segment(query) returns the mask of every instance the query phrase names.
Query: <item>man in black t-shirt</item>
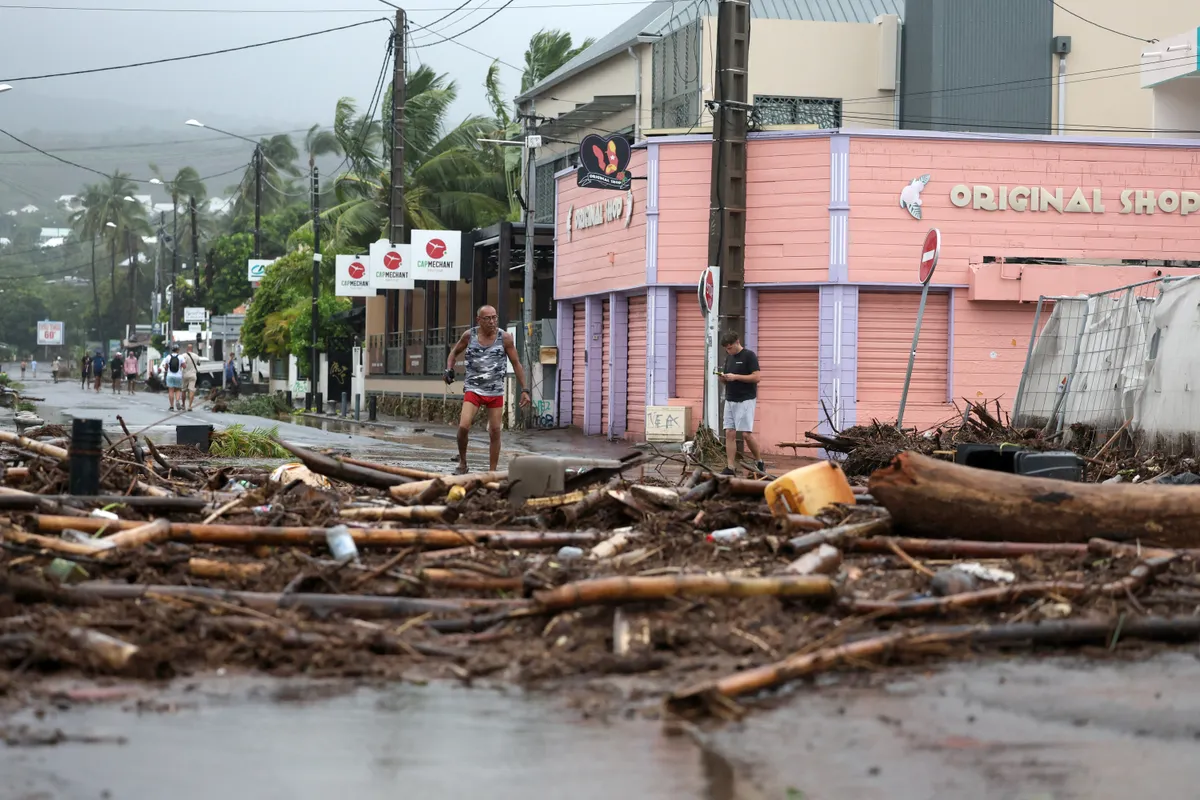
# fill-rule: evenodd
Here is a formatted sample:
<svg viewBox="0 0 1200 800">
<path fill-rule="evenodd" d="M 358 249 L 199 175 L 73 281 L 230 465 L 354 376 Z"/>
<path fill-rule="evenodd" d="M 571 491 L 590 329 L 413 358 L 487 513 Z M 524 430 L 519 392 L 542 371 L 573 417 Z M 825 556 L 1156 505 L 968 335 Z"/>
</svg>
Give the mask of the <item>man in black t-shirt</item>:
<svg viewBox="0 0 1200 800">
<path fill-rule="evenodd" d="M 722 474 L 735 475 L 736 445 L 736 434 L 740 432 L 755 461 L 755 466 L 760 473 L 765 473 L 765 464 L 761 458 L 759 445 L 753 433 L 753 427 L 759 378 L 759 363 L 754 352 L 743 347 L 737 333 L 729 332 L 722 336 L 721 343 L 727 354 L 723 371 L 719 375 L 720 380 L 725 386 L 725 398 L 724 423 L 727 466 Z"/>
</svg>

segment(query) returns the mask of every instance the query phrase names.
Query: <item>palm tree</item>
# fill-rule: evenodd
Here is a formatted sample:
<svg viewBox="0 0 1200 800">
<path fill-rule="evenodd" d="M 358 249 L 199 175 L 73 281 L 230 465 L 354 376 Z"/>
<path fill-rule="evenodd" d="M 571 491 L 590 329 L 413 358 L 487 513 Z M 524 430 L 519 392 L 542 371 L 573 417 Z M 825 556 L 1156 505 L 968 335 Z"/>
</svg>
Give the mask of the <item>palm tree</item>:
<svg viewBox="0 0 1200 800">
<path fill-rule="evenodd" d="M 96 335 L 100 334 L 100 308 L 96 267 L 96 239 L 102 235 L 105 221 L 102 216 L 103 198 L 103 188 L 97 184 L 86 185 L 81 195 L 82 208 L 71 216 L 70 223 L 77 237 L 81 240 L 88 239 L 91 243 L 91 279 L 93 294 L 93 323 Z"/>
<path fill-rule="evenodd" d="M 348 172 L 363 174 L 373 174 L 381 168 L 381 153 L 383 146 L 383 122 L 369 118 L 364 114 L 357 114 L 355 101 L 348 97 L 343 97 L 336 103 L 333 133 L 349 165 Z M 390 109 L 390 99 L 384 98 L 388 103 Z"/>
<path fill-rule="evenodd" d="M 589 38 L 577 47 L 573 46 L 572 35 L 564 31 L 543 29 L 532 36 L 525 54 L 524 70 L 521 83 L 521 93 L 524 93 L 594 43 L 595 39 Z"/>
<path fill-rule="evenodd" d="M 323 155 L 332 154 L 337 155 L 343 152 L 341 144 L 334 131 L 324 130 L 319 124 L 314 124 L 305 135 L 305 150 L 308 156 L 309 172 L 312 173 L 317 158 Z"/>
<path fill-rule="evenodd" d="M 262 214 L 269 214 L 287 205 L 291 198 L 306 195 L 307 189 L 297 189 L 291 182 L 302 173 L 295 165 L 300 155 L 288 134 L 279 134 L 260 140 L 259 149 L 262 158 L 261 171 L 262 186 L 260 202 Z M 235 189 L 234 216 L 253 213 L 256 189 L 255 168 L 252 162 L 248 167 L 240 183 Z"/>
<path fill-rule="evenodd" d="M 165 179 L 157 165 L 152 162 L 149 166 L 153 174 L 159 179 L 170 196 L 173 208 L 172 223 L 172 250 L 171 273 L 173 277 L 178 267 L 178 225 L 180 201 L 184 198 L 195 196 L 198 203 L 203 201 L 207 195 L 207 190 L 196 169 L 187 165 L 180 169 L 172 179 Z"/>
<path fill-rule="evenodd" d="M 513 111 L 503 98 L 504 91 L 499 78 L 500 63 L 497 59 L 489 68 L 484 83 L 486 95 L 496 123 L 495 129 L 484 138 L 496 140 L 518 140 L 521 135 L 521 127 Z M 519 147 L 490 144 L 483 149 L 484 156 L 489 159 L 492 169 L 505 175 L 506 195 L 509 199 L 509 219 L 519 218 L 520 208 L 516 198 L 520 180 L 522 154 Z"/>
<path fill-rule="evenodd" d="M 101 221 L 100 236 L 108 241 L 111 256 L 110 287 L 114 302 L 116 295 L 116 257 L 119 249 L 125 246 L 132 236 L 140 244 L 141 236 L 150 234 L 151 230 L 146 218 L 145 208 L 138 202 L 130 200 L 137 187 L 127 174 L 117 171 L 99 186 L 97 218 Z"/>
<path fill-rule="evenodd" d="M 456 84 L 443 74 L 439 75 L 426 65 L 408 74 L 405 131 L 405 224 L 411 228 L 465 230 L 502 219 L 507 209 L 505 179 L 484 157 L 477 140 L 495 129 L 497 121 L 483 116 L 470 116 L 452 128 L 446 126 L 446 116 L 457 95 Z M 336 183 L 338 204 L 321 215 L 324 222 L 332 226 L 334 244 L 338 249 L 361 248 L 385 234 L 390 206 L 390 177 L 376 148 L 357 157 L 358 167 L 339 176 Z"/>
</svg>

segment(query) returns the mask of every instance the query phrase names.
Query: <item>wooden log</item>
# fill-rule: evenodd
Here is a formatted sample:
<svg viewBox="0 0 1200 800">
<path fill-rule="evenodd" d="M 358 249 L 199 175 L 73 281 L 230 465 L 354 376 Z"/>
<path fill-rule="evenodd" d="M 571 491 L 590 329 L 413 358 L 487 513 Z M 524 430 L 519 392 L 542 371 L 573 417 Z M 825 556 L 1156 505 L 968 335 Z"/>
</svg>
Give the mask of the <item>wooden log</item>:
<svg viewBox="0 0 1200 800">
<path fill-rule="evenodd" d="M 69 457 L 67 449 L 47 444 L 13 433 L 5 431 L 0 431 L 0 443 L 7 443 L 28 451 L 56 460 L 61 463 L 66 463 Z"/>
<path fill-rule="evenodd" d="M 97 540 L 97 546 L 93 546 L 51 537 L 28 533 L 12 528 L 5 528 L 2 533 L 3 539 L 12 543 L 73 556 L 82 556 L 95 557 L 106 548 Z M 64 519 L 76 519 L 68 517 Z"/>
<path fill-rule="evenodd" d="M 969 540 L 945 539 L 893 538 L 889 541 L 894 542 L 910 555 L 931 558 L 951 559 L 956 558 L 973 558 L 990 559 L 994 558 L 1015 559 L 1025 555 L 1042 556 L 1080 556 L 1088 553 L 1088 546 L 1083 544 L 1020 543 L 1010 542 L 985 542 Z M 887 538 L 857 538 L 845 541 L 845 548 L 854 552 L 877 553 L 893 553 Z"/>
<path fill-rule="evenodd" d="M 446 492 L 448 487 L 440 477 L 429 481 L 427 486 L 419 493 L 410 499 L 416 505 L 429 505 L 440 499 Z"/>
<path fill-rule="evenodd" d="M 374 548 L 419 546 L 431 548 L 445 548 L 480 545 L 511 549 L 557 548 L 566 545 L 592 545 L 607 535 L 598 531 L 564 532 L 509 531 L 486 529 L 362 529 L 352 528 L 348 531 L 358 547 Z M 170 541 L 228 546 L 297 546 L 326 545 L 326 527 L 275 527 L 181 522 L 170 524 Z M 102 530 L 127 530 L 143 523 L 124 520 L 116 521 L 87 517 L 80 518 L 46 515 L 32 515 L 37 527 L 44 532 L 57 532 L 69 528 L 93 533 Z"/>
<path fill-rule="evenodd" d="M 173 474 L 177 475 L 187 480 L 198 483 L 202 481 L 202 477 L 190 469 L 183 467 L 174 464 L 164 457 L 148 436 L 145 440 L 152 457 L 161 467 L 167 471 L 168 478 Z M 136 436 L 134 442 L 136 446 Z"/>
<path fill-rule="evenodd" d="M 716 478 L 711 478 L 698 484 L 687 492 L 681 498 L 683 502 L 689 503 L 700 502 L 712 496 L 717 490 L 718 484 Z"/>
<path fill-rule="evenodd" d="M 1200 494 L 1194 487 L 1127 484 L 1089 484 L 1028 477 L 962 466 L 907 452 L 898 456 L 889 466 L 875 472 L 870 479 L 870 493 L 889 510 L 897 529 L 934 538 L 965 537 L 990 541 L 1043 542 L 1085 542 L 1094 537 L 1118 541 L 1147 540 L 1173 548 L 1200 547 Z"/>
<path fill-rule="evenodd" d="M 843 525 L 799 536 L 786 542 L 785 547 L 794 554 L 801 555 L 825 544 L 840 548 L 857 539 L 887 532 L 890 528 L 890 520 L 884 518 L 848 525 Z"/>
<path fill-rule="evenodd" d="M 392 520 L 434 522 L 445 521 L 447 517 L 448 507 L 443 505 L 428 505 L 424 506 L 378 506 L 374 507 L 342 509 L 339 515 L 340 519 L 359 521 L 377 521 Z"/>
<path fill-rule="evenodd" d="M 244 563 L 240 564 L 200 558 L 191 558 L 188 562 L 188 571 L 190 575 L 201 578 L 235 580 L 252 578 L 261 575 L 267 564 L 259 563 Z"/>
<path fill-rule="evenodd" d="M 167 541 L 171 534 L 171 522 L 164 517 L 157 520 L 118 532 L 102 540 L 107 543 L 113 548 L 122 549 L 128 549 L 145 545 Z"/>
<path fill-rule="evenodd" d="M 369 617 L 401 617 L 425 614 L 452 613 L 478 608 L 492 608 L 505 607 L 512 609 L 532 607 L 527 601 L 511 600 L 483 600 L 467 598 L 443 599 L 402 598 L 365 595 L 343 595 L 304 593 L 269 593 L 223 590 L 191 586 L 125 584 L 86 582 L 66 590 L 70 593 L 113 600 L 144 598 L 147 594 L 218 601 L 239 604 L 264 613 L 293 608 L 328 613 L 333 612 Z"/>
<path fill-rule="evenodd" d="M 29 469 L 26 467 L 9 467 L 4 469 L 3 476 L 3 482 L 8 483 L 18 483 L 26 480 L 29 476 Z"/>
<path fill-rule="evenodd" d="M 859 667 L 873 659 L 884 657 L 901 647 L 917 647 L 957 642 L 984 645 L 1078 645 L 1111 642 L 1118 633 L 1120 637 L 1160 641 L 1189 641 L 1200 638 L 1200 617 L 1122 617 L 1106 620 L 1065 620 L 1003 625 L 967 625 L 933 626 L 889 633 L 811 652 L 801 652 L 775 663 L 739 672 L 717 680 L 698 683 L 672 694 L 667 701 L 667 706 L 675 712 L 704 711 L 709 697 L 732 698 L 769 688 L 842 665 Z"/>
<path fill-rule="evenodd" d="M 575 504 L 561 508 L 559 512 L 567 524 L 574 524 L 581 518 L 612 499 L 608 492 L 616 489 L 623 483 L 619 477 L 611 480 L 603 487 L 590 492 Z"/>
<path fill-rule="evenodd" d="M 766 488 L 772 481 L 746 479 L 742 478 L 718 476 L 717 480 L 722 488 L 726 489 L 730 494 L 745 496 L 763 496 Z"/>
<path fill-rule="evenodd" d="M 477 591 L 520 591 L 523 587 L 523 580 L 520 576 L 512 577 L 500 577 L 475 574 L 468 572 L 446 569 L 433 568 L 423 570 L 418 576 L 428 583 L 448 588 Z"/>
<path fill-rule="evenodd" d="M 827 527 L 825 523 L 819 519 L 811 516 L 798 514 L 787 514 L 777 518 L 777 525 L 782 531 L 790 533 L 801 533 L 821 530 Z"/>
<path fill-rule="evenodd" d="M 474 481 L 478 481 L 483 484 L 495 483 L 506 480 L 508 475 L 507 471 L 492 472 L 458 475 L 442 475 L 435 479 L 407 483 L 394 486 L 389 490 L 396 500 L 404 500 L 420 494 L 435 480 L 440 480 L 447 486 L 466 485 Z"/>
<path fill-rule="evenodd" d="M 340 461 L 347 464 L 416 480 L 430 480 L 441 476 L 440 474 L 418 469 L 382 464 L 358 459 L 342 457 Z"/>
<path fill-rule="evenodd" d="M 655 577 L 617 577 L 585 580 L 566 584 L 551 590 L 536 592 L 533 598 L 543 610 L 557 611 L 597 604 L 643 601 L 682 596 L 733 597 L 767 596 L 825 598 L 834 595 L 834 586 L 827 576 L 796 576 L 768 578 L 743 578 L 724 575 L 707 575 L 698 574 Z"/>
<path fill-rule="evenodd" d="M 311 471 L 332 478 L 354 484 L 384 490 L 397 488 L 402 485 L 411 484 L 411 479 L 402 476 L 354 465 L 277 439 L 278 444 L 301 460 Z"/>
</svg>

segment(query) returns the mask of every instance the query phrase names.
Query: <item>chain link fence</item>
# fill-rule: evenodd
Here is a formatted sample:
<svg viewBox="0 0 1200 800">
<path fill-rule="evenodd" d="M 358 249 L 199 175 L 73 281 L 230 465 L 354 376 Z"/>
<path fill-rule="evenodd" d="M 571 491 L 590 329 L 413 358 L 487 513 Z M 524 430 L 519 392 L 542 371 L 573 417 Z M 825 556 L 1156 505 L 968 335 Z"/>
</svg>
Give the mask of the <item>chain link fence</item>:
<svg viewBox="0 0 1200 800">
<path fill-rule="evenodd" d="M 1046 434 L 1061 433 L 1065 444 L 1082 435 L 1108 438 L 1134 418 L 1135 406 L 1146 382 L 1154 307 L 1170 278 L 1159 278 L 1104 292 L 1073 297 L 1039 297 L 1031 340 L 1014 407 L 1013 418 L 1015 426 L 1042 428 Z"/>
</svg>

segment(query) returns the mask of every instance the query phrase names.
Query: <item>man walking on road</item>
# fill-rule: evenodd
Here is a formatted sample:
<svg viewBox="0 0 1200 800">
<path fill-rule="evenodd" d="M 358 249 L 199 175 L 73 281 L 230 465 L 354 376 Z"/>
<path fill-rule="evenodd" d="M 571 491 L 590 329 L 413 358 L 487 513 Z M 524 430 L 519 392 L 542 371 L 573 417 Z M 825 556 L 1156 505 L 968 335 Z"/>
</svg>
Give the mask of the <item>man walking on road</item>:
<svg viewBox="0 0 1200 800">
<path fill-rule="evenodd" d="M 124 368 L 124 359 L 119 350 L 114 350 L 110 361 L 111 381 L 112 394 L 120 394 L 120 383 L 123 378 Z"/>
<path fill-rule="evenodd" d="M 198 374 L 198 364 L 193 351 L 193 347 L 189 342 L 187 352 L 181 357 L 183 382 L 182 387 L 181 410 L 183 400 L 187 401 L 187 411 L 193 410 Z"/>
<path fill-rule="evenodd" d="M 106 360 L 101 351 L 96 349 L 92 362 L 92 374 L 94 389 L 96 393 L 100 392 L 103 379 L 104 371 Z"/>
<path fill-rule="evenodd" d="M 504 387 L 506 375 L 506 361 L 512 364 L 517 379 L 521 387 L 520 406 L 525 407 L 530 404 L 531 397 L 526 385 L 526 378 L 512 335 L 498 330 L 498 313 L 492 306 L 482 306 L 477 313 L 476 326 L 466 331 L 448 355 L 444 379 L 447 384 L 453 384 L 457 358 L 465 353 L 466 378 L 464 384 L 464 398 L 457 435 L 459 462 L 456 472 L 461 475 L 468 472 L 466 453 L 470 428 L 479 408 L 487 408 L 490 451 L 489 470 L 496 471 L 499 459 L 504 405 Z"/>
<path fill-rule="evenodd" d="M 755 460 L 755 465 L 759 473 L 765 473 L 765 464 L 761 458 L 759 446 L 753 432 L 759 374 L 759 364 L 755 353 L 742 346 L 738 334 L 729 332 L 722 336 L 721 343 L 727 354 L 724 369 L 719 375 L 721 383 L 725 385 L 726 398 L 724 414 L 725 444 L 727 466 L 722 474 L 735 475 L 737 433 L 741 433 Z"/>
</svg>

